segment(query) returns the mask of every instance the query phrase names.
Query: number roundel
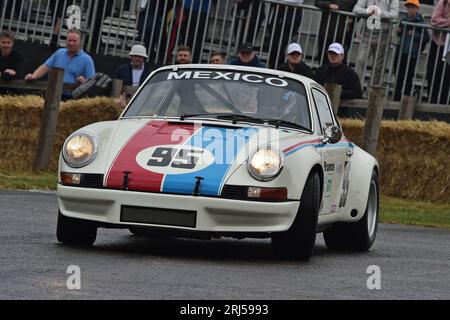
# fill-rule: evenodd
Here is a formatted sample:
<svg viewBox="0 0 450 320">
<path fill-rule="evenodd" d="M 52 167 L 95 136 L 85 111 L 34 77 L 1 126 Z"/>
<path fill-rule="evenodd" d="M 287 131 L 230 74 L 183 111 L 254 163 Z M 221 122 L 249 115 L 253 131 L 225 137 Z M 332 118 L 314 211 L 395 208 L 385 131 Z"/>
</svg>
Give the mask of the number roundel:
<svg viewBox="0 0 450 320">
<path fill-rule="evenodd" d="M 210 151 L 196 147 L 191 146 L 165 145 L 144 149 L 136 155 L 136 162 L 144 169 L 153 172 L 163 174 L 182 174 L 194 172 L 202 170 L 214 163 L 214 156 Z"/>
</svg>

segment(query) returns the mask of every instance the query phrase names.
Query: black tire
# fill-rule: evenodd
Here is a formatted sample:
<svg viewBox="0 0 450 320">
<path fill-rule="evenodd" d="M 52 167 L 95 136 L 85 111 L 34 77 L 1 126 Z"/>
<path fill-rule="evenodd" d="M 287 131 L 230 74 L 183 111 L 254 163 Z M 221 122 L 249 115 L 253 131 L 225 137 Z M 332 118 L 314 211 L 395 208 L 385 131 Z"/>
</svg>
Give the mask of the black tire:
<svg viewBox="0 0 450 320">
<path fill-rule="evenodd" d="M 317 223 L 320 206 L 320 178 L 318 172 L 312 172 L 309 176 L 305 185 L 302 195 L 298 212 L 296 217 L 290 229 L 286 232 L 276 233 L 272 234 L 272 247 L 274 255 L 281 258 L 307 261 L 311 258 L 315 244 Z"/>
<path fill-rule="evenodd" d="M 96 239 L 97 233 L 97 226 L 93 223 L 89 221 L 83 220 L 67 217 L 58 212 L 57 231 L 57 240 L 64 244 L 76 246 L 81 246 L 85 247 L 92 246 Z"/>
<path fill-rule="evenodd" d="M 350 223 L 337 223 L 333 225 L 324 232 L 324 237 L 325 243 L 328 249 L 338 251 L 348 250 L 353 251 L 369 251 L 375 240 L 377 231 L 379 214 L 379 191 L 378 176 L 375 170 L 373 171 L 369 191 L 369 196 L 364 215 L 358 222 Z M 371 219 L 370 228 L 368 219 Z"/>
</svg>

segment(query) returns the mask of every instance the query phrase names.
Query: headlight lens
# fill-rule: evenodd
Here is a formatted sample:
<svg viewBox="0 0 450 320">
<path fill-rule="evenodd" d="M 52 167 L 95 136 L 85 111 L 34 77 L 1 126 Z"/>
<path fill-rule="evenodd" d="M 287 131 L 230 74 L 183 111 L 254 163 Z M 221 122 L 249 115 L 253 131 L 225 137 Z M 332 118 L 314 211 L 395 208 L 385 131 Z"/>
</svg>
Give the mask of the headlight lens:
<svg viewBox="0 0 450 320">
<path fill-rule="evenodd" d="M 248 170 L 251 176 L 260 181 L 268 181 L 272 180 L 278 176 L 281 171 L 283 164 L 284 158 L 281 152 L 270 146 L 260 148 L 254 153 L 250 157 L 248 163 Z"/>
<path fill-rule="evenodd" d="M 97 145 L 96 141 L 94 137 L 86 133 L 76 133 L 67 139 L 64 145 L 63 150 L 63 157 L 65 161 L 69 166 L 77 168 L 85 166 L 91 162 L 94 159 L 97 152 Z"/>
</svg>

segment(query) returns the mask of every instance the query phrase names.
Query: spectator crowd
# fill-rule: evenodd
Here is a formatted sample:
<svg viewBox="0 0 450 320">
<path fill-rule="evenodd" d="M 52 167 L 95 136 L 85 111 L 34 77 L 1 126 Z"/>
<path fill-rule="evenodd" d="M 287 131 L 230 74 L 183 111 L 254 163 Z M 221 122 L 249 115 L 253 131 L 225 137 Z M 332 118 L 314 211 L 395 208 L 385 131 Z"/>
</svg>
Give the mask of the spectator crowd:
<svg viewBox="0 0 450 320">
<path fill-rule="evenodd" d="M 257 67 L 262 68 L 268 67 L 301 75 L 313 79 L 321 84 L 334 83 L 342 86 L 341 99 L 362 99 L 363 86 L 370 60 L 372 73 L 369 79 L 369 84 L 383 84 L 390 27 L 393 20 L 398 22 L 395 32 L 400 40 L 394 64 L 396 77 L 394 100 L 400 100 L 403 95 L 414 95 L 413 81 L 421 53 L 429 46 L 426 74 L 429 95 L 432 103 L 446 104 L 450 88 L 450 66 L 442 58 L 449 45 L 450 35 L 435 29 L 430 36 L 428 29 L 410 23 L 425 25 L 425 21 L 420 12 L 421 3 L 417 0 L 405 0 L 405 15 L 400 15 L 399 0 L 316 0 L 314 5 L 322 10 L 318 39 L 317 60 L 321 63 L 315 70 L 305 62 L 305 54 L 300 43 L 291 37 L 301 27 L 303 15 L 302 8 L 292 4 L 302 4 L 304 0 L 283 0 L 284 6 L 276 6 L 276 12 L 263 10 L 261 2 L 249 0 L 235 0 L 235 13 L 247 18 L 248 29 L 232 27 L 238 50 L 237 56 L 228 58 L 226 52 L 211 52 L 210 63 Z M 180 6 L 159 6 L 157 1 L 140 1 L 136 3 L 138 37 L 145 46 L 141 44 L 134 45 L 129 53 L 129 62 L 118 67 L 112 77 L 122 80 L 125 86 L 139 86 L 156 67 L 151 61 L 159 61 L 159 53 L 174 52 L 175 64 L 188 64 L 199 60 L 207 26 L 206 21 L 217 0 L 187 0 L 179 1 Z M 32 81 L 44 77 L 52 67 L 64 68 L 64 99 L 76 98 L 105 80 L 105 75 L 96 72 L 93 58 L 82 49 L 82 34 L 78 30 L 70 29 L 67 34 L 65 48 L 57 49 L 50 57 L 31 73 L 24 74 L 24 56 L 14 49 L 14 33 L 7 31 L 0 32 L 0 79 L 7 81 L 18 79 Z M 353 16 L 341 14 L 347 12 L 372 21 L 371 17 L 379 17 L 379 25 L 375 28 L 364 27 L 354 70 L 348 63 L 347 54 L 351 47 L 355 24 Z M 155 52 L 151 29 L 162 24 L 153 22 L 152 16 L 156 17 L 163 8 L 172 12 L 170 24 L 174 26 L 169 34 L 160 33 L 166 46 Z M 263 20 L 277 38 L 277 45 L 269 41 L 267 66 L 258 55 L 262 50 L 253 46 Z M 434 27 L 450 28 L 450 0 L 437 0 L 432 13 L 431 22 Z M 99 12 L 115 11 L 108 0 L 100 4 Z M 54 27 L 54 35 L 59 32 L 62 23 L 57 20 Z M 98 39 L 99 25 L 95 19 L 94 33 Z M 0 87 L 0 94 L 15 93 L 12 89 L 5 90 Z M 54 9 L 59 15 L 62 9 L 56 4 Z M 49 44 L 55 46 L 54 36 Z M 130 7 L 130 0 L 123 5 Z M 184 44 L 175 48 L 176 43 Z M 180 43 L 178 37 L 184 37 Z M 18 11 L 15 6 L 11 11 Z"/>
</svg>

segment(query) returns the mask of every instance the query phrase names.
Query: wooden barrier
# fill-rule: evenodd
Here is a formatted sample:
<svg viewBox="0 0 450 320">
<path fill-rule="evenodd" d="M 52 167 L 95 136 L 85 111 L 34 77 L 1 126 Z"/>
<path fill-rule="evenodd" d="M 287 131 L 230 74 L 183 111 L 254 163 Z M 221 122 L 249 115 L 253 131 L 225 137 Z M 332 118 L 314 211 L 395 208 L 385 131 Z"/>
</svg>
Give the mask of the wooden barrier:
<svg viewBox="0 0 450 320">
<path fill-rule="evenodd" d="M 64 69 L 60 68 L 51 68 L 49 71 L 49 75 L 47 84 L 47 88 L 45 96 L 45 101 L 42 115 L 36 154 L 33 166 L 33 170 L 36 171 L 47 170 L 50 164 L 53 146 L 57 125 L 60 101 L 63 88 Z"/>
<path fill-rule="evenodd" d="M 0 86 L 1 88 L 14 89 L 29 90 L 38 91 L 46 91 L 47 89 L 47 81 L 34 81 L 16 80 L 10 81 L 0 80 Z"/>
<path fill-rule="evenodd" d="M 442 114 L 446 114 L 450 115 L 450 105 L 442 105 L 423 103 L 417 103 L 415 108 L 415 112 L 422 112 Z M 356 99 L 352 100 L 341 100 L 340 107 L 346 107 L 366 109 L 368 108 L 368 100 L 364 99 Z M 401 102 L 393 101 L 385 101 L 384 110 L 390 110 L 399 111 L 401 107 Z"/>
<path fill-rule="evenodd" d="M 111 96 L 114 98 L 117 98 L 121 96 L 123 88 L 123 81 L 120 79 L 113 79 L 112 82 Z"/>
<path fill-rule="evenodd" d="M 381 86 L 372 86 L 372 87 L 369 93 L 368 108 L 365 121 L 364 136 L 364 150 L 376 157 L 377 153 L 377 149 L 380 130 L 382 119 L 383 111 L 385 103 L 385 96 L 386 88 Z"/>
<path fill-rule="evenodd" d="M 414 111 L 416 106 L 417 98 L 414 96 L 403 96 L 401 101 L 400 110 L 398 118 L 398 120 L 409 120 L 413 119 L 414 115 Z"/>
<path fill-rule="evenodd" d="M 334 113 L 337 117 L 338 113 L 338 110 L 340 105 L 342 86 L 339 84 L 330 83 L 326 83 L 325 82 L 324 87 L 327 91 L 329 95 Z"/>
</svg>

